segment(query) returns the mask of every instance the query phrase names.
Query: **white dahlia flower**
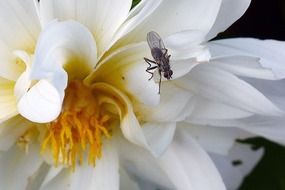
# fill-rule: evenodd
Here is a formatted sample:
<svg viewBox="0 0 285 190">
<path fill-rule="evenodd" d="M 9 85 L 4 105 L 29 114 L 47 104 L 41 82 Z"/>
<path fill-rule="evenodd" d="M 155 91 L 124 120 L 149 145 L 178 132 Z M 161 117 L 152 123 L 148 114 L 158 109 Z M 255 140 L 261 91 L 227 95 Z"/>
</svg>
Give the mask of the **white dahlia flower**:
<svg viewBox="0 0 285 190">
<path fill-rule="evenodd" d="M 143 0 L 131 11 L 132 0 L 43 0 L 39 2 L 30 0 L 0 0 L 0 58 L 1 62 L 0 79 L 0 189 L 8 190 L 91 189 L 102 190 L 139 188 L 141 181 L 149 181 L 157 187 L 174 189 L 221 190 L 225 188 L 222 178 L 211 159 L 205 151 L 224 154 L 233 145 L 236 138 L 259 134 L 279 142 L 267 127 L 267 122 L 262 128 L 258 128 L 258 117 L 266 116 L 273 120 L 284 113 L 266 97 L 266 93 L 253 87 L 255 81 L 246 81 L 243 77 L 256 79 L 275 80 L 282 78 L 279 74 L 263 68 L 256 57 L 234 50 L 227 52 L 228 42 L 206 42 L 225 29 L 243 14 L 249 4 L 249 0 Z M 156 72 L 154 79 L 149 80 L 150 74 L 146 72 L 147 65 L 143 58 L 151 58 L 150 50 L 146 42 L 146 34 L 150 31 L 155 31 L 160 34 L 171 56 L 170 63 L 173 73 L 172 80 L 162 80 L 160 95 Z M 213 128 L 217 126 L 232 126 L 239 132 L 233 133 L 231 128 Z M 198 144 L 194 139 L 191 135 L 198 139 Z M 178 128 L 174 138 L 175 127 Z"/>
</svg>

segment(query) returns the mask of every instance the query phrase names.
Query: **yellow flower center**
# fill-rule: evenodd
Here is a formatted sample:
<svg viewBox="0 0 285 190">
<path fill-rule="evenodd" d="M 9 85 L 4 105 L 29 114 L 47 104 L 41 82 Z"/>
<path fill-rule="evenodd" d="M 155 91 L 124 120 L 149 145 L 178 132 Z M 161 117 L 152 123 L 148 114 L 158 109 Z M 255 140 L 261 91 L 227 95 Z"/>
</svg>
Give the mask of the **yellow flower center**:
<svg viewBox="0 0 285 190">
<path fill-rule="evenodd" d="M 46 125 L 48 129 L 41 148 L 42 153 L 46 151 L 49 146 L 52 152 L 54 162 L 56 167 L 60 161 L 63 164 L 71 165 L 74 169 L 77 162 L 82 165 L 84 154 L 88 155 L 88 163 L 95 166 L 96 159 L 101 157 L 102 147 L 102 142 L 105 137 L 111 137 L 111 127 L 110 129 L 111 116 L 101 108 L 97 98 L 91 88 L 85 85 L 80 81 L 71 81 L 67 87 L 64 101 L 62 111 L 58 118 L 54 121 Z"/>
</svg>

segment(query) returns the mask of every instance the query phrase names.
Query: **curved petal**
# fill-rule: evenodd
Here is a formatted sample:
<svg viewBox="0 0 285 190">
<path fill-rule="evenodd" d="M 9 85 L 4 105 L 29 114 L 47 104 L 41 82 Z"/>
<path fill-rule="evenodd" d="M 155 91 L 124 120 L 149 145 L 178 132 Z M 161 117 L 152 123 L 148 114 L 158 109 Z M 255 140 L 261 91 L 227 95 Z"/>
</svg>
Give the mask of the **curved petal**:
<svg viewBox="0 0 285 190">
<path fill-rule="evenodd" d="M 146 123 L 142 125 L 142 128 L 146 139 L 151 148 L 153 154 L 157 157 L 164 153 L 168 147 L 171 143 L 175 132 L 176 127 L 176 123 L 174 122 L 172 123 Z"/>
<path fill-rule="evenodd" d="M 12 147 L 11 149 L 4 153 L 0 155 L 0 178 L 1 188 L 6 189 L 24 189 L 28 186 L 29 179 L 40 166 L 42 162 L 39 155 L 38 156 L 39 151 L 39 147 L 37 145 L 31 144 L 29 146 L 29 151 L 26 155 L 20 148 L 16 146 Z M 16 180 L 17 182 L 13 181 Z M 13 179 L 15 180 L 10 180 Z"/>
<path fill-rule="evenodd" d="M 38 82 L 27 91 L 21 98 L 18 104 L 19 112 L 25 117 L 32 121 L 43 123 L 51 121 L 55 119 L 61 111 L 61 107 L 64 96 L 64 91 L 67 85 L 67 80 L 81 79 L 88 75 L 97 61 L 96 50 L 96 46 L 92 36 L 85 27 L 73 21 L 60 22 L 54 21 L 47 26 L 41 35 L 37 45 L 34 61 L 31 67 L 29 75 L 30 80 L 38 80 Z"/>
<path fill-rule="evenodd" d="M 250 117 L 241 119 L 192 119 L 192 118 L 187 121 L 190 123 L 192 123 L 201 125 L 205 125 L 223 127 L 236 127 L 246 131 L 255 135 L 261 136 L 266 138 L 270 140 L 284 145 L 285 143 L 285 129 L 284 124 L 285 120 L 284 117 L 275 117 L 255 115 Z"/>
<path fill-rule="evenodd" d="M 26 93 L 22 96 L 18 103 L 18 110 L 21 115 L 31 121 L 41 123 L 45 123 L 53 120 L 60 114 L 62 102 L 63 100 L 58 91 L 51 83 L 46 80 L 41 80 L 36 84 Z"/>
<path fill-rule="evenodd" d="M 140 190 L 140 189 L 137 182 L 131 178 L 125 169 L 121 168 L 120 169 L 120 189 L 127 190 Z"/>
<path fill-rule="evenodd" d="M 15 0 L 8 1 L 10 2 L 2 1 L 0 3 L 0 29 L 1 27 L 0 36 L 0 60 L 1 65 L 0 76 L 12 80 L 16 80 L 24 69 L 24 64 L 18 64 L 17 57 L 13 53 L 14 50 L 23 50 L 28 52 L 33 53 L 35 46 L 40 30 L 40 25 L 36 10 L 36 7 L 33 1 L 29 0 L 21 0 L 23 1 Z"/>
<path fill-rule="evenodd" d="M 99 97 L 102 105 L 104 103 L 110 104 L 115 106 L 119 114 L 120 120 L 120 126 L 123 134 L 125 138 L 129 140 L 131 142 L 137 145 L 145 148 L 149 150 L 150 149 L 145 138 L 141 127 L 134 113 L 131 102 L 130 101 L 126 95 L 125 95 L 119 90 L 105 83 L 97 83 L 91 86 L 94 91 L 94 93 L 97 93 L 103 96 Z"/>
<path fill-rule="evenodd" d="M 179 128 L 183 127 L 183 131 L 186 133 L 191 135 L 207 152 L 219 154 L 223 155 L 227 155 L 237 139 L 243 139 L 255 136 L 237 128 L 216 127 L 210 126 L 196 125 L 189 123 L 180 123 L 176 126 Z"/>
<path fill-rule="evenodd" d="M 154 106 L 149 106 L 142 104 L 135 104 L 135 110 L 138 110 L 139 115 L 141 116 L 142 120 L 146 121 L 161 122 L 172 122 L 177 121 L 183 119 L 185 108 L 187 104 L 193 95 L 188 91 L 178 87 L 174 84 L 171 82 L 163 82 L 161 85 L 161 93 L 160 102 L 158 105 Z"/>
<path fill-rule="evenodd" d="M 195 30 L 200 31 L 206 35 L 214 23 L 219 10 L 221 4 L 221 0 L 181 0 L 177 1 L 167 0 L 163 0 L 161 1 L 146 1 L 140 2 L 145 6 L 140 6 L 130 17 L 122 28 L 120 33 L 120 37 L 126 35 L 121 41 L 120 39 L 120 45 L 142 41 L 145 41 L 146 36 L 147 32 L 154 30 L 158 32 L 163 38 L 173 33 L 178 32 L 189 30 Z M 149 9 L 150 6 L 156 7 Z"/>
<path fill-rule="evenodd" d="M 46 24 L 50 21 L 54 19 L 64 20 L 68 20 L 72 19 L 77 21 L 83 24 L 88 27 L 93 34 L 96 40 L 98 49 L 98 55 L 100 56 L 108 47 L 111 40 L 114 34 L 127 17 L 128 14 L 131 7 L 132 1 L 130 0 L 107 0 L 103 1 L 97 0 L 60 0 L 62 1 L 54 0 L 40 0 L 40 10 L 41 18 L 44 24 Z"/>
<path fill-rule="evenodd" d="M 119 170 L 118 159 L 116 151 L 113 144 L 107 141 L 104 142 L 102 158 L 96 161 L 96 165 L 94 168 L 87 165 L 77 166 L 75 172 L 70 173 L 70 169 L 64 169 L 59 173 L 52 178 L 45 182 L 40 189 L 43 190 L 55 189 L 77 190 L 79 189 L 90 190 L 96 189 L 117 190 L 119 189 Z"/>
<path fill-rule="evenodd" d="M 23 51 L 16 50 L 18 51 L 14 51 L 14 54 L 19 58 L 25 63 L 26 67 L 25 71 L 20 75 L 16 82 L 14 89 L 14 93 L 18 101 L 26 92 L 27 92 L 30 87 L 32 82 L 29 77 L 31 71 L 30 70 L 32 62 L 32 56 L 30 56 L 27 52 Z"/>
<path fill-rule="evenodd" d="M 191 112 L 187 115 L 189 120 L 194 119 L 201 119 L 199 120 L 208 119 L 232 119 L 249 117 L 250 116 L 254 114 L 251 112 L 237 108 L 237 107 L 225 104 L 221 102 L 213 101 L 211 100 L 198 95 L 195 95 L 191 100 L 193 105 L 188 105 L 193 107 Z"/>
<path fill-rule="evenodd" d="M 259 63 L 260 59 L 256 57 L 242 56 L 226 56 L 217 58 L 219 57 L 214 58 L 210 61 L 213 66 L 232 73 L 239 76 L 245 77 L 256 78 L 261 79 L 274 80 L 278 79 L 270 69 L 266 68 L 265 68 Z"/>
<path fill-rule="evenodd" d="M 210 155 L 221 174 L 225 184 L 227 188 L 232 190 L 236 189 L 240 186 L 242 181 L 249 173 L 255 166 L 261 158 L 263 154 L 263 149 L 261 149 L 253 151 L 249 145 L 241 144 L 236 143 L 234 147 L 230 150 L 229 154 L 225 156 L 224 155 L 214 154 L 210 154 Z"/>
<path fill-rule="evenodd" d="M 144 186 L 146 181 L 153 184 L 157 184 L 157 186 L 162 187 L 159 189 L 165 189 L 167 188 L 174 189 L 174 187 L 171 183 L 168 178 L 159 166 L 157 162 L 158 160 L 148 151 L 133 144 L 129 143 L 125 140 L 120 135 L 116 135 L 116 144 L 116 148 L 119 154 L 120 162 L 121 167 L 125 169 L 129 175 L 141 185 L 142 182 Z"/>
<path fill-rule="evenodd" d="M 147 63 L 142 59 L 145 57 L 150 57 L 150 51 L 146 44 L 147 43 L 140 43 L 127 46 L 118 50 L 103 60 L 98 66 L 93 73 L 90 74 L 86 81 L 91 84 L 96 81 L 103 81 L 111 84 L 122 91 L 124 91 L 137 101 L 149 105 L 158 105 L 160 97 L 158 93 L 158 85 L 152 80 L 147 80 L 152 76 L 146 72 L 147 67 Z"/>
<path fill-rule="evenodd" d="M 252 0 L 223 0 L 221 5 L 219 13 L 217 17 L 213 26 L 209 32 L 207 36 L 207 40 L 209 40 L 213 38 L 219 33 L 224 31 L 225 30 L 241 17 L 245 12 L 249 6 L 251 1 Z"/>
<path fill-rule="evenodd" d="M 21 135 L 25 134 L 25 132 L 29 129 L 35 125 L 24 118 L 18 115 L 0 124 L 0 151 L 8 151 L 18 139 Z"/>
<path fill-rule="evenodd" d="M 227 72 L 214 67 L 209 64 L 200 64 L 193 69 L 187 76 L 175 81 L 177 85 L 178 84 L 182 87 L 187 88 L 192 91 L 196 94 L 204 97 L 210 100 L 215 101 L 236 107 L 237 108 L 253 113 L 264 115 L 281 115 L 284 113 L 277 107 L 259 91 L 249 84 L 233 75 Z"/>
<path fill-rule="evenodd" d="M 31 74 L 30 78 L 33 80 L 39 80 L 45 78 L 53 78 L 55 74 L 59 69 L 63 67 L 66 71 L 70 80 L 75 79 L 82 79 L 88 75 L 96 64 L 97 62 L 97 53 L 96 44 L 91 33 L 89 32 L 87 28 L 80 24 L 74 21 L 67 21 L 63 22 L 53 21 L 46 26 L 39 39 L 37 44 L 34 61 L 31 68 Z"/>
<path fill-rule="evenodd" d="M 5 79 L 0 77 L 0 116 L 0 120 L 1 122 L 6 120 L 18 114 L 17 107 L 16 97 L 14 95 L 14 90 L 15 82 L 11 81 Z"/>
<path fill-rule="evenodd" d="M 114 144 L 106 142 L 104 142 L 102 158 L 96 161 L 96 165 L 95 168 L 90 167 L 89 165 L 79 166 L 76 170 L 71 176 L 71 181 L 70 186 L 67 190 L 76 190 L 80 189 L 89 190 L 97 189 L 108 190 L 119 190 L 119 169 L 117 152 L 114 148 Z"/>
<path fill-rule="evenodd" d="M 177 189 L 182 189 L 180 190 L 188 189 L 203 190 L 208 189 L 217 190 L 221 190 L 225 189 L 222 179 L 213 163 L 210 158 L 204 150 L 194 141 L 190 135 L 186 133 L 181 129 L 177 130 L 176 134 L 173 142 L 163 156 L 159 159 L 158 163 L 168 176 Z"/>
<path fill-rule="evenodd" d="M 261 40 L 249 38 L 236 38 L 234 39 L 229 39 L 213 41 L 208 44 L 213 57 L 220 56 L 245 55 L 259 57 L 261 65 L 266 68 L 272 69 L 276 77 L 283 78 L 285 77 L 284 54 L 285 56 L 285 43 L 281 41 L 271 40 Z"/>
</svg>

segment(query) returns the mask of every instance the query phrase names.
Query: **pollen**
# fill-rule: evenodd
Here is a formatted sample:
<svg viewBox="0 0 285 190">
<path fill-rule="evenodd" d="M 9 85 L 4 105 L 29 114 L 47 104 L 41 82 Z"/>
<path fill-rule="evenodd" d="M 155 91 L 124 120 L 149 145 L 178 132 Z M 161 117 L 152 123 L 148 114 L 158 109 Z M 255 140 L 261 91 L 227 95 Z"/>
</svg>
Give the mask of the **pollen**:
<svg viewBox="0 0 285 190">
<path fill-rule="evenodd" d="M 101 109 L 97 97 L 91 89 L 80 81 L 71 81 L 67 87 L 64 101 L 62 111 L 58 118 L 54 121 L 47 124 L 47 131 L 41 147 L 41 152 L 43 153 L 50 149 L 56 167 L 60 164 L 70 165 L 74 169 L 77 163 L 82 164 L 85 159 L 87 159 L 89 164 L 95 166 L 97 159 L 101 158 L 103 140 L 111 137 L 111 130 L 110 125 L 111 117 Z"/>
</svg>

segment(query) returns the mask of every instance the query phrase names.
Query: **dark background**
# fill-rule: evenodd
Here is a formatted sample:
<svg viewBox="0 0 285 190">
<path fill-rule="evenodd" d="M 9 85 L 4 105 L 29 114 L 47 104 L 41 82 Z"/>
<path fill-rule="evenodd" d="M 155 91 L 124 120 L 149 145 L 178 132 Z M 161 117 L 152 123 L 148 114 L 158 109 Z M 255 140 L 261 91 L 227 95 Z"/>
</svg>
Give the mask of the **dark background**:
<svg viewBox="0 0 285 190">
<path fill-rule="evenodd" d="M 235 37 L 252 37 L 262 39 L 268 39 L 285 40 L 285 0 L 252 0 L 249 8 L 242 18 L 235 23 L 227 30 L 219 35 L 216 39 Z M 285 190 L 285 147 L 276 144 L 261 138 L 253 138 L 242 142 L 252 144 L 256 148 L 261 147 L 265 147 L 265 155 L 248 177 L 247 176 L 240 188 L 240 190 Z M 140 1 L 138 0 L 134 0 L 134 5 Z"/>
<path fill-rule="evenodd" d="M 285 40 L 285 0 L 252 0 L 249 8 L 242 18 L 240 19 L 227 30 L 219 35 L 218 38 L 239 37 L 253 37 L 261 39 L 268 39 Z M 244 181 L 240 189 L 241 190 L 285 190 L 285 148 L 261 138 L 247 140 L 246 142 L 253 144 L 258 147 L 265 147 L 265 154 L 261 161 L 248 177 Z"/>
</svg>

